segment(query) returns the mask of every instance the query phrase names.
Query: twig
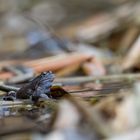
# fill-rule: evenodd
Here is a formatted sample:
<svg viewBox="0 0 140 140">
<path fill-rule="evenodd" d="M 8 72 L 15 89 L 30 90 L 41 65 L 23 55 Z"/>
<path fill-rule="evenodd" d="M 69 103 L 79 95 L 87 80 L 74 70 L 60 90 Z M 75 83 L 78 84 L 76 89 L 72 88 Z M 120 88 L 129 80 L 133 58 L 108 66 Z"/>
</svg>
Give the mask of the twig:
<svg viewBox="0 0 140 140">
<path fill-rule="evenodd" d="M 14 77 L 9 79 L 8 82 L 8 83 L 13 84 L 26 81 L 27 80 L 28 80 L 34 76 L 34 73 L 28 73 L 26 74 L 22 74 L 19 76 Z"/>
<path fill-rule="evenodd" d="M 13 73 L 15 75 L 21 75 L 22 73 L 20 70 L 15 68 L 14 66 L 10 65 L 8 66 L 3 67 L 3 70 L 9 71 Z"/>
<path fill-rule="evenodd" d="M 11 107 L 16 106 L 29 105 L 29 104 L 32 105 L 34 103 L 30 100 L 21 100 L 19 101 L 0 101 L 0 106 L 13 106 Z"/>
<path fill-rule="evenodd" d="M 3 84 L 0 84 L 0 90 L 7 92 L 12 91 L 17 91 L 21 88 L 16 87 Z"/>
<path fill-rule="evenodd" d="M 99 76 L 92 76 L 88 77 L 90 76 L 86 77 L 88 76 L 82 77 L 75 77 L 65 78 L 61 78 L 55 79 L 55 83 L 61 83 L 63 85 L 69 85 L 78 84 L 82 84 L 92 82 L 104 82 L 102 83 L 108 82 L 121 81 L 121 82 L 125 81 L 123 82 L 128 81 L 133 82 L 140 79 L 140 73 L 136 73 L 138 74 L 125 74 L 115 75 Z"/>
<path fill-rule="evenodd" d="M 66 55 L 58 56 L 47 58 L 40 59 L 38 60 L 33 60 L 28 62 L 22 63 L 26 66 L 32 67 L 36 72 L 41 72 L 49 70 L 55 71 L 61 69 L 70 65 L 75 65 L 79 63 L 80 64 L 91 58 L 92 56 L 88 54 L 78 53 L 73 53 Z"/>
<path fill-rule="evenodd" d="M 118 85 L 114 86 L 116 85 L 105 88 L 96 89 L 90 88 L 78 90 L 68 91 L 70 93 L 78 93 L 85 92 L 98 91 L 96 92 L 100 91 L 100 92 L 104 91 L 108 91 L 117 90 L 125 88 L 130 88 L 130 84 L 128 83 L 120 85 Z"/>
</svg>

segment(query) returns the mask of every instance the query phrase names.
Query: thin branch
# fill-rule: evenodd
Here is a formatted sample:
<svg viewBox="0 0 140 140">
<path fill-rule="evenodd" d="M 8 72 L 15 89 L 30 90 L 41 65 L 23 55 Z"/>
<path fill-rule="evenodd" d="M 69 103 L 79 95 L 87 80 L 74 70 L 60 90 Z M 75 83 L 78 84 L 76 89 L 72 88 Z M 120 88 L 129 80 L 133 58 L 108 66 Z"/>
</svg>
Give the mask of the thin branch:
<svg viewBox="0 0 140 140">
<path fill-rule="evenodd" d="M 32 105 L 34 103 L 30 100 L 22 100 L 18 101 L 0 101 L 0 106 L 10 106 L 8 107 L 13 106 L 11 107 L 16 106 L 28 105 L 28 104 Z"/>
<path fill-rule="evenodd" d="M 0 90 L 7 92 L 12 91 L 17 91 L 21 88 L 16 87 L 3 84 L 0 84 Z"/>
<path fill-rule="evenodd" d="M 92 82 L 100 82 L 104 83 L 107 82 L 111 82 L 118 81 L 125 82 L 127 81 L 132 82 L 136 81 L 140 79 L 140 73 L 136 74 L 125 74 L 115 75 L 99 76 L 92 76 L 88 77 L 90 76 L 86 77 L 88 76 L 82 77 L 75 77 L 65 78 L 61 78 L 55 79 L 55 83 L 61 83 L 63 85 L 69 85 L 78 84 L 82 84 Z"/>
</svg>

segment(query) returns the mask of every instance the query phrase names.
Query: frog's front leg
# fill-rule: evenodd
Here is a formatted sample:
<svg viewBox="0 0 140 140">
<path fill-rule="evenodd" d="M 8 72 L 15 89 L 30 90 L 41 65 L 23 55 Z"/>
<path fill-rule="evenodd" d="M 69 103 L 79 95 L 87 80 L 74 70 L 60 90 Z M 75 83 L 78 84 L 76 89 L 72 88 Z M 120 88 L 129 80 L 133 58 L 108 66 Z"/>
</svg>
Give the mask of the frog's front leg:
<svg viewBox="0 0 140 140">
<path fill-rule="evenodd" d="M 49 97 L 45 94 L 41 94 L 39 98 L 39 101 L 43 101 L 49 99 Z"/>
<path fill-rule="evenodd" d="M 9 91 L 7 95 L 3 97 L 3 100 L 8 101 L 12 101 L 16 100 L 16 92 L 14 91 L 10 91 L 10 93 Z"/>
<path fill-rule="evenodd" d="M 47 94 L 41 93 L 39 94 L 34 94 L 31 96 L 31 100 L 37 102 L 35 101 L 41 100 L 45 100 L 50 98 L 46 95 Z"/>
<path fill-rule="evenodd" d="M 38 96 L 33 96 L 35 95 L 31 96 L 31 100 L 37 102 L 39 100 L 45 100 L 50 98 L 45 94 L 41 94 Z"/>
</svg>

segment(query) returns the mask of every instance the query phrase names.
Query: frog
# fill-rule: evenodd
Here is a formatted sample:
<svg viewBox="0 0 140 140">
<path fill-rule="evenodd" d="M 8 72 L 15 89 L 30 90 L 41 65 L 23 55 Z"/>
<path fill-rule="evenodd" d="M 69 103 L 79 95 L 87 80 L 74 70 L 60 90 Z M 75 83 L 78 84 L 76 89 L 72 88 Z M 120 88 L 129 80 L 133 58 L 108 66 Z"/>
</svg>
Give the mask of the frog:
<svg viewBox="0 0 140 140">
<path fill-rule="evenodd" d="M 38 101 L 38 99 L 43 98 L 43 99 L 47 99 L 51 97 L 50 92 L 55 76 L 52 72 L 53 71 L 46 71 L 48 72 L 43 72 L 28 83 L 21 87 L 17 92 L 13 91 L 7 92 L 9 93 L 5 96 L 4 96 L 3 100 L 11 100 L 13 101 L 17 99 L 31 99 L 33 101 Z"/>
</svg>

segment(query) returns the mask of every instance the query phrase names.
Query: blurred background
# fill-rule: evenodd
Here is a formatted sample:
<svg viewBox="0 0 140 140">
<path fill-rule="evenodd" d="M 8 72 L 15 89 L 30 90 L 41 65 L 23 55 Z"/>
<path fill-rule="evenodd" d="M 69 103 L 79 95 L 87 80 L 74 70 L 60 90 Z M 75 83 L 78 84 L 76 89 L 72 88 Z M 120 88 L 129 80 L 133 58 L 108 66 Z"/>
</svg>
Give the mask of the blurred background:
<svg viewBox="0 0 140 140">
<path fill-rule="evenodd" d="M 93 27 L 94 28 L 98 24 L 105 22 L 111 21 L 110 25 L 104 25 L 104 27 L 98 27 L 101 28 L 108 28 L 105 34 L 100 36 L 102 36 L 100 40 L 105 37 L 108 36 L 117 30 L 124 30 L 132 24 L 138 21 L 139 4 L 138 0 L 92 0 L 87 1 L 81 0 L 72 0 L 68 2 L 63 0 L 11 0 L 10 1 L 6 0 L 0 0 L 0 58 L 3 59 L 18 57 L 26 58 L 30 57 L 30 53 L 33 58 L 36 57 L 41 57 L 41 53 L 43 57 L 45 55 L 42 48 L 42 52 L 38 52 L 36 54 L 32 54 L 37 48 L 32 49 L 25 55 L 24 51 L 30 48 L 40 42 L 42 42 L 44 47 L 45 47 L 49 50 L 45 53 L 48 55 L 52 55 L 51 49 L 49 48 L 53 46 L 48 43 L 50 47 L 47 48 L 47 42 L 43 44 L 43 40 L 49 36 L 48 34 L 53 34 L 52 36 L 59 36 L 66 46 L 70 38 L 72 42 L 73 41 L 77 41 L 95 44 L 98 43 L 98 35 L 92 32 L 99 32 L 97 31 L 91 31 L 89 34 L 89 30 Z M 65 48 L 60 45 L 58 49 L 54 44 L 54 53 L 64 52 Z M 122 22 L 121 26 L 117 27 L 118 22 Z M 85 27 L 87 29 L 85 32 Z"/>
</svg>

